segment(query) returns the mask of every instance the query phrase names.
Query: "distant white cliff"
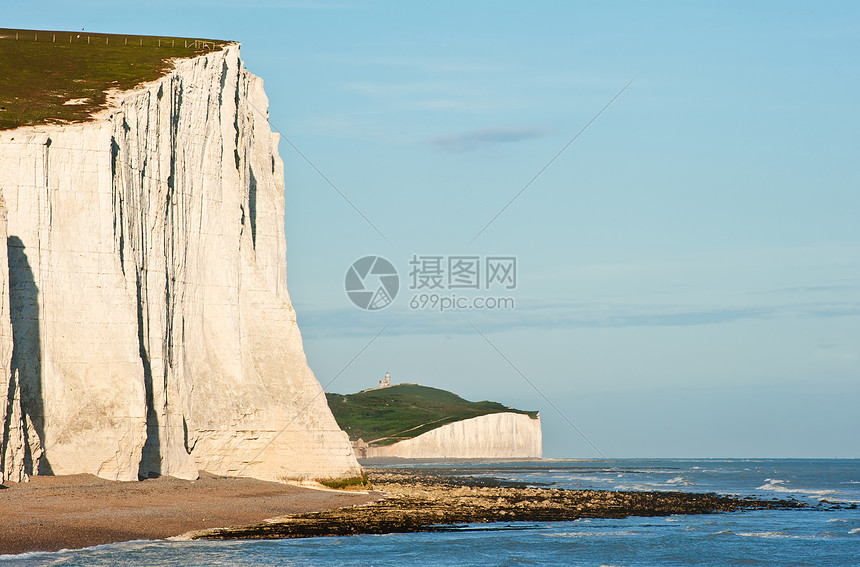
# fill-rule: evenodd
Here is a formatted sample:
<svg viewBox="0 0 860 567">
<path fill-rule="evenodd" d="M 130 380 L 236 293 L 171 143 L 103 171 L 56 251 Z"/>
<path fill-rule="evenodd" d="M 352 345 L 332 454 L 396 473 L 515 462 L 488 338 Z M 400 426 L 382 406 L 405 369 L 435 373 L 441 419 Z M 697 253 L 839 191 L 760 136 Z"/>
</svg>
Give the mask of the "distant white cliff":
<svg viewBox="0 0 860 567">
<path fill-rule="evenodd" d="M 356 445 L 356 453 L 361 458 L 372 458 L 393 457 L 413 459 L 455 458 L 478 459 L 540 458 L 542 454 L 542 433 L 540 419 L 525 414 L 509 412 L 488 414 L 448 424 L 432 430 L 418 436 L 389 445 L 381 446 Z"/>
<path fill-rule="evenodd" d="M 110 108 L 88 123 L 25 127 L 0 132 L 0 194 L 5 199 L 0 231 L 8 246 L 0 248 L 0 289 L 0 478 L 21 481 L 31 474 L 92 473 L 107 479 L 133 480 L 158 474 L 193 479 L 200 471 L 273 480 L 343 478 L 361 474 L 348 440 L 331 415 L 320 386 L 308 366 L 286 284 L 283 165 L 277 151 L 278 138 L 267 124 L 268 101 L 261 80 L 244 69 L 235 44 L 206 55 L 178 62 L 174 71 L 161 79 L 116 96 Z"/>
</svg>

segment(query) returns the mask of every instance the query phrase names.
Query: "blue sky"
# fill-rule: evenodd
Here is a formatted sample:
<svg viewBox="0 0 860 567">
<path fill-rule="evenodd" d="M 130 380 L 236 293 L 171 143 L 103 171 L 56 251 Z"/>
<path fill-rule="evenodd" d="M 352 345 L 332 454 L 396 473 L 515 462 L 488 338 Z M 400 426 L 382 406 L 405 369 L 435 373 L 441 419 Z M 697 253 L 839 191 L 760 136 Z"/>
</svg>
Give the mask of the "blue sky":
<svg viewBox="0 0 860 567">
<path fill-rule="evenodd" d="M 593 457 L 596 453 L 548 404 L 544 395 L 609 457 L 860 457 L 860 159 L 860 9 L 852 2 L 675 3 L 469 2 L 224 2 L 6 3 L 2 26 L 209 37 L 239 40 L 247 67 L 265 79 L 272 123 L 368 218 L 370 227 L 284 140 L 280 145 L 286 168 L 288 279 L 311 367 L 325 385 L 387 324 L 388 328 L 329 386 L 331 391 L 355 391 L 373 384 L 388 370 L 394 378 L 450 389 L 470 399 L 493 399 L 542 413 L 546 456 Z M 411 254 L 516 255 L 519 278 L 513 310 L 433 313 L 408 309 L 409 289 L 384 311 L 363 312 L 351 305 L 343 290 L 343 276 L 352 260 L 371 253 L 385 256 L 406 276 Z M 630 86 L 472 243 L 473 237 L 632 79 Z M 473 324 L 508 358 L 515 370 L 474 331 Z"/>
</svg>

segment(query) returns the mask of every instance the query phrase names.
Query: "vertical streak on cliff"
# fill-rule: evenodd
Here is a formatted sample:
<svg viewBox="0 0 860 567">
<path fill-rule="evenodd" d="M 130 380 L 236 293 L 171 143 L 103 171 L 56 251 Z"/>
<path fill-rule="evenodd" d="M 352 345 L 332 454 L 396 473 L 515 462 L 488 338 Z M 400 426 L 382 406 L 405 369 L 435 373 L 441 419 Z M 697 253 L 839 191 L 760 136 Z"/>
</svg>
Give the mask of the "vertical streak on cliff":
<svg viewBox="0 0 860 567">
<path fill-rule="evenodd" d="M 138 469 L 138 479 L 143 479 L 160 475 L 160 469 L 161 455 L 159 437 L 158 415 L 154 403 L 152 370 L 146 347 L 146 341 L 145 320 L 143 309 L 145 304 L 141 295 L 142 289 L 139 273 L 136 278 L 139 353 L 143 370 L 145 396 L 146 436 Z"/>
<path fill-rule="evenodd" d="M 123 206 L 122 197 L 123 193 L 117 186 L 117 178 L 120 172 L 117 166 L 119 151 L 119 147 L 113 135 L 111 138 L 111 188 L 112 208 L 113 212 L 112 225 L 115 248 L 119 258 L 120 267 L 124 276 L 125 274 L 125 238 L 123 218 Z M 124 118 L 122 124 L 127 125 Z"/>
<path fill-rule="evenodd" d="M 0 245 L 0 290 L 4 299 L 0 304 L 0 482 L 11 480 L 19 482 L 26 479 L 26 473 L 23 466 L 23 459 L 19 458 L 20 452 L 16 450 L 23 442 L 20 433 L 21 416 L 17 374 L 12 369 L 12 357 L 13 343 L 9 302 L 4 300 L 9 296 L 9 270 L 2 267 L 8 266 L 7 248 Z M 0 194 L 0 239 L 6 240 L 7 230 L 7 211 L 3 197 Z"/>
<path fill-rule="evenodd" d="M 23 451 L 23 465 L 26 474 L 30 475 L 42 473 L 50 474 L 50 467 L 45 463 L 40 468 L 41 453 L 41 441 L 44 437 L 44 424 L 45 416 L 42 389 L 41 339 L 39 297 L 39 291 L 35 283 L 33 271 L 22 241 L 18 236 L 8 236 L 7 241 L 7 248 L 9 271 L 10 307 L 13 344 L 12 361 L 12 374 L 16 376 L 22 417 Z"/>
<path fill-rule="evenodd" d="M 248 189 L 247 194 L 247 205 L 249 225 L 251 230 L 252 242 L 252 247 L 256 252 L 257 228 L 257 180 L 254 174 L 252 160 L 248 158 L 250 151 L 250 142 L 254 137 L 253 126 L 253 122 L 249 122 L 248 125 L 251 129 L 251 133 L 245 137 L 246 142 L 242 153 L 246 174 L 245 185 Z M 241 87 L 243 84 L 242 77 L 243 67 L 240 63 L 237 67 L 237 72 L 236 85 L 234 91 L 234 102 L 236 110 L 235 114 L 234 127 L 236 130 L 236 138 L 235 143 L 238 150 L 240 140 L 239 131 L 239 125 L 240 109 L 242 108 L 241 99 Z M 237 170 L 239 163 L 237 154 Z"/>
<path fill-rule="evenodd" d="M 257 183 L 255 175 L 252 167 L 249 167 L 249 177 L 248 204 L 249 216 L 252 238 L 252 245 L 256 250 L 256 203 Z"/>
</svg>

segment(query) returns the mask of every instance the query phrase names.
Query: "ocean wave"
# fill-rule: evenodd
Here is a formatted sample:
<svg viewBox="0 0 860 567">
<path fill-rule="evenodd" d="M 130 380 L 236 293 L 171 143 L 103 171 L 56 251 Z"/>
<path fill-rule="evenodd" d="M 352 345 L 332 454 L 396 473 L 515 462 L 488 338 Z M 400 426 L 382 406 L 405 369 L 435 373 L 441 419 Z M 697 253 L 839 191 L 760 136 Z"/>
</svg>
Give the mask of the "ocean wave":
<svg viewBox="0 0 860 567">
<path fill-rule="evenodd" d="M 835 535 L 831 533 L 818 535 L 794 535 L 781 532 L 766 531 L 764 532 L 739 532 L 734 534 L 743 537 L 748 537 L 770 539 L 826 539 Z"/>
<path fill-rule="evenodd" d="M 829 489 L 812 489 L 796 488 L 785 486 L 788 481 L 777 479 L 773 479 L 767 478 L 764 485 L 757 487 L 757 490 L 763 490 L 780 493 L 801 494 L 808 495 L 811 497 L 823 497 L 838 494 L 837 490 Z"/>
<path fill-rule="evenodd" d="M 7 564 L 16 565 L 20 565 L 26 560 L 30 560 L 39 559 L 43 560 L 52 559 L 57 562 L 62 563 L 66 562 L 68 554 L 78 554 L 82 552 L 105 549 L 118 550 L 134 550 L 160 543 L 161 540 L 149 540 L 142 539 L 138 540 L 133 540 L 102 544 L 80 548 L 71 549 L 65 548 L 55 551 L 38 551 L 26 552 L 19 554 L 0 554 L 0 566 Z M 40 562 L 39 565 L 45 564 Z"/>
<path fill-rule="evenodd" d="M 614 490 L 627 491 L 678 491 L 678 487 L 683 486 L 692 486 L 696 484 L 682 477 L 676 477 L 663 482 L 659 482 L 627 484 L 618 484 L 614 486 Z"/>
<path fill-rule="evenodd" d="M 0 565 L 6 564 L 6 562 L 11 562 L 12 565 L 19 565 L 22 561 L 30 559 L 42 559 L 53 558 L 56 560 L 61 560 L 61 556 L 71 553 L 77 552 L 83 549 L 94 549 L 98 547 L 103 547 L 110 544 L 102 544 L 102 545 L 76 549 L 63 548 L 55 551 L 35 551 L 25 552 L 18 554 L 0 554 Z"/>
<path fill-rule="evenodd" d="M 617 536 L 621 535 L 625 536 L 630 535 L 637 535 L 637 533 L 632 531 L 588 531 L 584 532 L 565 532 L 550 534 L 545 534 L 546 536 L 551 537 L 579 538 L 596 537 L 600 537 Z"/>
<path fill-rule="evenodd" d="M 0 564 L 11 561 L 13 564 L 17 564 L 22 561 L 28 559 L 32 559 L 49 556 L 57 553 L 69 551 L 64 549 L 58 552 L 46 552 L 42 551 L 28 552 L 17 554 L 0 554 Z"/>
<path fill-rule="evenodd" d="M 625 491 L 633 491 L 638 490 L 640 491 L 649 489 L 642 485 L 620 484 L 614 486 L 614 490 Z"/>
<path fill-rule="evenodd" d="M 598 482 L 603 483 L 609 482 L 612 480 L 611 478 L 603 477 L 580 475 L 571 475 L 563 478 L 563 480 L 568 481 Z"/>
<path fill-rule="evenodd" d="M 852 534 L 856 534 L 860 533 L 860 528 L 855 528 L 853 529 L 852 529 L 847 533 Z"/>
</svg>

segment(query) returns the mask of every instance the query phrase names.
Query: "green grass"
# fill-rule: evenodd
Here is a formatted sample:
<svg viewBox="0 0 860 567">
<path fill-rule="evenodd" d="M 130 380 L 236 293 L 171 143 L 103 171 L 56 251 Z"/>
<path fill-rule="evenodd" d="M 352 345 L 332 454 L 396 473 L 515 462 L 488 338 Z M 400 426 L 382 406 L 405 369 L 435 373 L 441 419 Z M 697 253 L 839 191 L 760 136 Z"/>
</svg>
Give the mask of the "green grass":
<svg viewBox="0 0 860 567">
<path fill-rule="evenodd" d="M 333 480 L 322 480 L 318 482 L 323 485 L 329 488 L 344 490 L 369 490 L 373 488 L 371 483 L 366 473 L 362 471 L 361 475 L 357 477 L 353 477 L 345 479 Z"/>
<path fill-rule="evenodd" d="M 106 93 L 109 89 L 127 90 L 143 82 L 154 80 L 170 72 L 174 58 L 189 58 L 217 49 L 231 42 L 198 39 L 35 30 L 0 29 L 0 130 L 45 123 L 62 123 L 87 121 L 91 114 L 105 107 Z M 66 106 L 62 103 L 75 99 L 87 99 L 84 104 Z"/>
<path fill-rule="evenodd" d="M 376 445 L 388 445 L 404 439 L 412 438 L 443 425 L 492 413 L 507 412 L 526 414 L 533 418 L 537 417 L 538 412 L 513 409 L 496 402 L 485 401 L 471 402 L 445 390 L 410 384 L 404 384 L 347 395 L 333 393 L 327 394 L 327 402 L 340 427 L 347 432 L 352 440 L 360 439 Z"/>
</svg>

